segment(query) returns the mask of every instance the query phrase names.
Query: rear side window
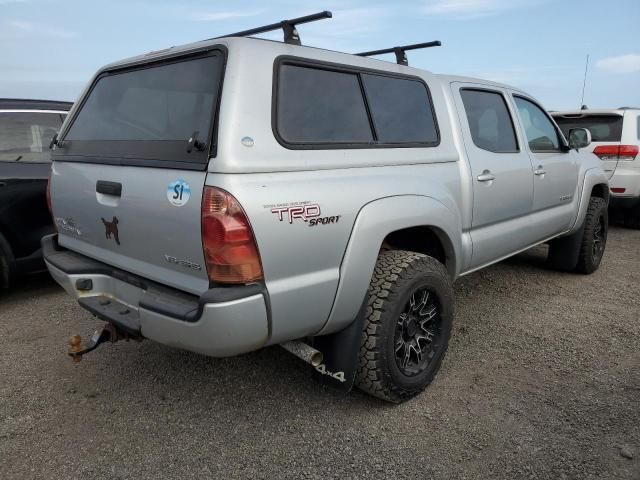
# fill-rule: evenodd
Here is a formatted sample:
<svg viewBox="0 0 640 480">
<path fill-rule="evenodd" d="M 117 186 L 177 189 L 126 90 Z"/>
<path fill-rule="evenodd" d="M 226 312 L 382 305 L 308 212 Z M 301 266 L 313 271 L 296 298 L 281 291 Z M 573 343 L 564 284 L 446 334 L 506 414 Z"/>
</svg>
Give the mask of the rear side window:
<svg viewBox="0 0 640 480">
<path fill-rule="evenodd" d="M 525 132 L 531 151 L 536 152 L 557 151 L 560 147 L 560 142 L 558 133 L 553 123 L 541 108 L 532 102 L 521 97 L 514 97 L 514 98 Z"/>
<path fill-rule="evenodd" d="M 201 57 L 145 66 L 123 71 L 119 71 L 99 77 L 64 138 L 66 153 L 78 155 L 96 155 L 108 157 L 147 159 L 157 162 L 168 160 L 183 162 L 205 162 L 208 158 L 208 148 L 212 141 L 213 123 L 221 83 L 224 60 L 223 53 L 216 51 Z M 188 152 L 189 141 L 194 135 L 203 145 Z"/>
<path fill-rule="evenodd" d="M 568 138 L 570 130 L 576 128 L 586 128 L 590 131 L 593 142 L 620 142 L 622 137 L 623 117 L 618 115 L 562 115 L 560 116 L 554 116 L 554 119 L 562 131 L 565 137 Z"/>
<path fill-rule="evenodd" d="M 471 89 L 462 89 L 460 92 L 467 118 L 473 142 L 479 148 L 497 153 L 513 153 L 519 151 L 512 119 L 503 95 L 497 92 Z"/>
<path fill-rule="evenodd" d="M 286 142 L 306 144 L 321 143 L 361 143 L 374 141 L 357 74 L 338 72 L 283 64 L 280 71 L 278 90 L 278 131 Z"/>
<path fill-rule="evenodd" d="M 348 69 L 343 70 L 326 68 L 322 66 L 293 64 L 282 62 L 278 70 L 275 121 L 275 131 L 284 145 L 294 148 L 359 148 L 412 145 L 429 146 L 437 145 L 439 140 L 437 127 L 428 90 L 423 82 L 409 78 L 381 75 Z"/>
<path fill-rule="evenodd" d="M 419 81 L 381 76 L 377 75 L 363 74 L 363 79 L 375 127 L 379 141 L 383 143 L 437 143 L 438 135 L 433 114 L 430 107 L 431 103 L 425 85 Z"/>
<path fill-rule="evenodd" d="M 50 161 L 50 152 L 48 146 L 53 136 L 60 130 L 65 114 L 53 113 L 19 112 L 0 112 L 0 161 L 11 162 L 29 162 L 44 163 Z"/>
</svg>

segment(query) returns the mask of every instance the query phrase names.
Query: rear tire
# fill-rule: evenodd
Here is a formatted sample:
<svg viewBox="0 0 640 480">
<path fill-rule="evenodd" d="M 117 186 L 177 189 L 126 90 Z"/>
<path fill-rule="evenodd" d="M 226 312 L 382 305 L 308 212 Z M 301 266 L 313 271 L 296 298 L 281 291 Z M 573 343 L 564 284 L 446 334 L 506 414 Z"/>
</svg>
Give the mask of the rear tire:
<svg viewBox="0 0 640 480">
<path fill-rule="evenodd" d="M 596 197 L 591 197 L 585 220 L 583 234 L 578 261 L 575 271 L 579 273 L 590 274 L 594 272 L 598 269 L 605 251 L 608 231 L 608 213 L 607 204 L 604 199 Z"/>
<path fill-rule="evenodd" d="M 640 229 L 640 205 L 633 208 L 626 210 L 624 216 L 624 222 L 626 227 L 634 229 Z"/>
<path fill-rule="evenodd" d="M 359 363 L 355 381 L 357 386 L 365 392 L 387 401 L 399 403 L 419 394 L 434 378 L 439 369 L 447 349 L 452 327 L 454 305 L 452 288 L 448 273 L 443 265 L 434 258 L 415 252 L 399 250 L 387 250 L 380 253 L 374 271 L 368 293 L 368 304 L 359 355 Z"/>
</svg>

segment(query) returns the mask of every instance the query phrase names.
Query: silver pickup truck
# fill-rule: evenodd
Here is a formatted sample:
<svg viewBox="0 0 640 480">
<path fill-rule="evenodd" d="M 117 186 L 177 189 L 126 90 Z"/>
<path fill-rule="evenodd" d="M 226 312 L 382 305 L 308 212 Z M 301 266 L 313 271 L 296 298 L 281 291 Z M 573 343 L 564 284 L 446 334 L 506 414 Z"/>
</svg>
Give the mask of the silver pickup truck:
<svg viewBox="0 0 640 480">
<path fill-rule="evenodd" d="M 407 66 L 403 47 L 396 47 L 397 63 L 299 45 L 295 19 L 277 24 L 285 30 L 285 43 L 244 37 L 245 32 L 147 54 L 105 66 L 95 75 L 66 120 L 54 148 L 49 192 L 57 234 L 43 239 L 43 251 L 50 273 L 81 306 L 108 323 L 86 346 L 75 336 L 69 352 L 76 360 L 103 341 L 129 337 L 150 339 L 171 346 L 221 358 L 280 344 L 315 366 L 315 375 L 348 389 L 354 386 L 383 399 L 397 403 L 420 393 L 436 375 L 448 345 L 454 314 L 452 283 L 461 276 L 548 241 L 551 267 L 590 274 L 599 267 L 607 237 L 608 181 L 595 155 L 578 150 L 590 142 L 589 131 L 576 128 L 566 139 L 539 103 L 523 91 L 490 81 L 440 75 Z"/>
</svg>

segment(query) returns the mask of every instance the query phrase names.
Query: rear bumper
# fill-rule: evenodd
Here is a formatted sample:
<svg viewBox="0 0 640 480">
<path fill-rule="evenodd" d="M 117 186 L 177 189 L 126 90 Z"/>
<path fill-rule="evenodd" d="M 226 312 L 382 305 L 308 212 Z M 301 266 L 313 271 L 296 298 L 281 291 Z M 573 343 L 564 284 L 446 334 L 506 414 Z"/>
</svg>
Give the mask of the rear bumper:
<svg viewBox="0 0 640 480">
<path fill-rule="evenodd" d="M 42 242 L 45 264 L 54 279 L 87 310 L 102 319 L 162 344 L 216 357 L 230 356 L 259 349 L 266 343 L 269 337 L 269 326 L 264 287 L 258 284 L 237 287 L 213 288 L 198 297 L 138 277 L 59 246 L 55 234 L 43 238 Z"/>
<path fill-rule="evenodd" d="M 627 209 L 640 208 L 640 197 L 629 197 L 615 196 L 611 195 L 610 197 L 609 206 L 614 209 Z"/>
<path fill-rule="evenodd" d="M 617 193 L 611 192 L 610 201 L 610 206 L 617 208 L 631 208 L 640 204 L 640 168 L 631 167 L 624 165 L 620 165 L 624 162 L 619 162 L 616 170 L 609 183 L 611 189 L 623 188 L 625 193 Z"/>
</svg>

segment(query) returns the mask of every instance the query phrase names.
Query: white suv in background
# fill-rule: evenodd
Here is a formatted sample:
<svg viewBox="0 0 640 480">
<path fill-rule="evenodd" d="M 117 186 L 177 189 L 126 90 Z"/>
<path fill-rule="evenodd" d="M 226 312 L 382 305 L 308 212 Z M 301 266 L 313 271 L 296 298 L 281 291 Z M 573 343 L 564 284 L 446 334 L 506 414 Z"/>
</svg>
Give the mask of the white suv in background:
<svg viewBox="0 0 640 480">
<path fill-rule="evenodd" d="M 610 199 L 610 207 L 623 210 L 625 223 L 628 227 L 640 229 L 640 157 L 639 153 L 640 139 L 640 108 L 622 107 L 617 109 L 584 109 L 576 111 L 550 112 L 565 135 L 568 136 L 569 130 L 575 128 L 586 128 L 591 131 L 592 142 L 589 147 L 603 162 L 603 168 L 611 177 L 609 181 L 611 194 Z"/>
</svg>

